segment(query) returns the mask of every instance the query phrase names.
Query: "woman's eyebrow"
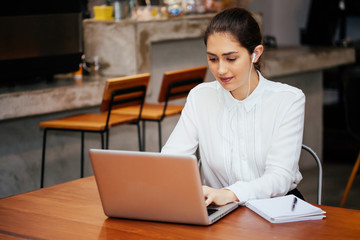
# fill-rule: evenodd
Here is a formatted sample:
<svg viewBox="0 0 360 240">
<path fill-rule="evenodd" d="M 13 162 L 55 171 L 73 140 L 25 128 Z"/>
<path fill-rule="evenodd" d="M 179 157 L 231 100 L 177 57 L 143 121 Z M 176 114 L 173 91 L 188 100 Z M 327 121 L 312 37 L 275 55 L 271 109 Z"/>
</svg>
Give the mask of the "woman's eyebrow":
<svg viewBox="0 0 360 240">
<path fill-rule="evenodd" d="M 216 55 L 216 54 L 209 52 L 205 52 L 209 55 L 217 56 Z"/>
<path fill-rule="evenodd" d="M 225 56 L 233 54 L 238 53 L 237 51 L 233 51 L 231 52 L 224 53 L 221 55 Z"/>
<path fill-rule="evenodd" d="M 227 52 L 220 55 L 224 56 L 228 56 L 229 55 L 239 53 L 236 51 L 230 51 L 232 52 Z M 209 52 L 205 52 L 209 55 L 217 56 L 216 55 L 216 54 Z"/>
</svg>

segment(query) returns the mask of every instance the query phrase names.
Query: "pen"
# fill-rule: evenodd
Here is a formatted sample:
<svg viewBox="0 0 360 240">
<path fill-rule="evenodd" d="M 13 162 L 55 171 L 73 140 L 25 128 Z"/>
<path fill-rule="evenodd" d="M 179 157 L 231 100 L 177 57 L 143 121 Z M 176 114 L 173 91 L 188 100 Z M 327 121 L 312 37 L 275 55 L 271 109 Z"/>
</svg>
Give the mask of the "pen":
<svg viewBox="0 0 360 240">
<path fill-rule="evenodd" d="M 297 201 L 297 199 L 295 196 L 293 202 L 292 207 L 292 211 L 294 211 Z"/>
</svg>

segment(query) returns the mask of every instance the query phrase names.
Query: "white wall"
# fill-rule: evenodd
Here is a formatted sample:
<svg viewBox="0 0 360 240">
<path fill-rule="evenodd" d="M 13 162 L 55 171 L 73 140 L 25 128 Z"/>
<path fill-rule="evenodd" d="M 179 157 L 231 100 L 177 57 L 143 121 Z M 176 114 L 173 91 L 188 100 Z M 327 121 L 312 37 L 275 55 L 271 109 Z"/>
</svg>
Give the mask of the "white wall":
<svg viewBox="0 0 360 240">
<path fill-rule="evenodd" d="M 263 15 L 263 35 L 271 35 L 276 37 L 278 45 L 300 45 L 300 29 L 306 27 L 307 17 L 311 0 L 253 0 L 247 7 L 250 11 L 257 12 L 261 12 Z"/>
</svg>

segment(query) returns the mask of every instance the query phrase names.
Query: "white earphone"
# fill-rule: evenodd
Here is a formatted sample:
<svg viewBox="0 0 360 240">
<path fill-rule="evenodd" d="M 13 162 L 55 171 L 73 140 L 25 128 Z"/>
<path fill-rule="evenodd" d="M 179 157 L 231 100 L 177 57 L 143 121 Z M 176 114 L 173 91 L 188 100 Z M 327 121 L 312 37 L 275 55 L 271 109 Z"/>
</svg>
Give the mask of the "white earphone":
<svg viewBox="0 0 360 240">
<path fill-rule="evenodd" d="M 251 73 L 253 66 L 253 64 L 255 60 L 256 55 L 254 52 L 252 55 L 252 65 L 251 63 L 248 79 L 248 92 L 246 98 L 249 96 L 250 92 L 250 85 Z"/>
</svg>

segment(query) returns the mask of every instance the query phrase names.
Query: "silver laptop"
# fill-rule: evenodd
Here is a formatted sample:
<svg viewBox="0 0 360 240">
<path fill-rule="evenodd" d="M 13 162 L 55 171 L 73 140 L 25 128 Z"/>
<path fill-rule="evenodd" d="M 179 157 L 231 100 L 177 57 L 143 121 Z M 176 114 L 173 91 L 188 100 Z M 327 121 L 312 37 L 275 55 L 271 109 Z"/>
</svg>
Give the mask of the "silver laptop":
<svg viewBox="0 0 360 240">
<path fill-rule="evenodd" d="M 238 207 L 236 202 L 231 203 L 224 206 L 214 206 L 206 207 L 196 158 L 193 156 L 179 156 L 145 152 L 90 149 L 90 157 L 104 212 L 108 217 L 112 217 L 153 221 L 170 222 L 201 225 L 209 225 L 215 222 Z"/>
</svg>

